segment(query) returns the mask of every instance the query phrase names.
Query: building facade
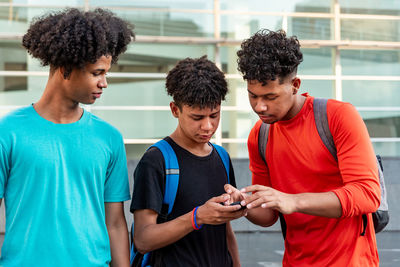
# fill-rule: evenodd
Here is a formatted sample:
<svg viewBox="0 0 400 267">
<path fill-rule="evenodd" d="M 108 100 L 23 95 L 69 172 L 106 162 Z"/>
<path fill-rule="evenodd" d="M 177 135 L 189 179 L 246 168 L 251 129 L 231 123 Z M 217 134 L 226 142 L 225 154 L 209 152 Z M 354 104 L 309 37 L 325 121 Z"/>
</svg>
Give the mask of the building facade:
<svg viewBox="0 0 400 267">
<path fill-rule="evenodd" d="M 233 158 L 248 158 L 246 144 L 247 136 L 257 117 L 251 110 L 247 97 L 246 84 L 237 70 L 236 53 L 242 41 L 263 28 L 274 30 L 283 29 L 290 35 L 296 35 L 301 43 L 304 60 L 299 68 L 298 75 L 302 80 L 301 92 L 308 92 L 313 96 L 331 98 L 346 101 L 355 105 L 365 121 L 376 152 L 384 156 L 400 157 L 400 0 L 282 0 L 278 1 L 262 0 L 148 0 L 144 1 L 130 0 L 66 0 L 61 3 L 47 0 L 0 0 L 0 116 L 18 107 L 31 104 L 39 99 L 47 80 L 48 68 L 40 66 L 39 62 L 28 55 L 21 45 L 21 39 L 33 18 L 47 13 L 61 10 L 67 7 L 77 7 L 87 11 L 98 7 L 107 8 L 134 24 L 137 37 L 116 65 L 112 67 L 108 77 L 108 87 L 96 104 L 85 108 L 116 126 L 123 134 L 129 159 L 138 159 L 149 145 L 171 133 L 178 123 L 170 114 L 169 107 L 170 100 L 165 91 L 165 74 L 182 58 L 206 55 L 226 73 L 230 91 L 222 108 L 221 125 L 212 140 L 227 148 Z"/>
</svg>

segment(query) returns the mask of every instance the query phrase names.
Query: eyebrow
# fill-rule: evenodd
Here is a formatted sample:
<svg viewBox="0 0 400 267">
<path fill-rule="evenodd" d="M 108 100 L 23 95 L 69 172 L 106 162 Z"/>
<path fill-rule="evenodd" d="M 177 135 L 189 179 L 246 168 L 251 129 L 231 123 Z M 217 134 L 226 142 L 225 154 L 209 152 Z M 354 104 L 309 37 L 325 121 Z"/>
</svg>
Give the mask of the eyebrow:
<svg viewBox="0 0 400 267">
<path fill-rule="evenodd" d="M 272 93 L 263 94 L 261 95 L 257 95 L 252 92 L 248 89 L 246 90 L 251 94 L 255 96 L 274 96 L 278 94 L 272 92 Z"/>
</svg>

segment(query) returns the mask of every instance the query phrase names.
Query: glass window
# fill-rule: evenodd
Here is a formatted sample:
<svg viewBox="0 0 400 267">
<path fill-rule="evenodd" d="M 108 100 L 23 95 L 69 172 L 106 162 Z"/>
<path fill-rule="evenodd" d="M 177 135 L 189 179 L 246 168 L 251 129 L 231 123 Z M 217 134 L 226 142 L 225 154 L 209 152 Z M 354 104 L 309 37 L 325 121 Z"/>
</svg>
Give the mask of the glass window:
<svg viewBox="0 0 400 267">
<path fill-rule="evenodd" d="M 254 125 L 259 119 L 257 115 L 253 111 L 251 108 L 247 111 L 234 111 L 228 110 L 230 111 L 224 110 L 222 112 L 222 124 L 221 122 L 222 130 L 222 138 L 247 138 L 249 134 L 251 129 Z"/>
<path fill-rule="evenodd" d="M 400 111 L 384 112 L 380 111 L 376 112 L 370 111 L 360 111 L 360 113 L 363 118 L 368 130 L 370 137 L 382 137 L 386 138 L 395 137 L 400 137 Z"/>
<path fill-rule="evenodd" d="M 342 13 L 359 14 L 367 14 L 390 15 L 400 15 L 400 6 L 398 0 L 379 0 L 379 2 L 375 0 L 339 0 L 340 5 Z"/>
<path fill-rule="evenodd" d="M 299 92 L 299 93 L 303 93 L 308 92 L 311 96 L 325 98 L 335 98 L 335 96 L 334 81 L 326 80 L 310 80 L 302 79 L 301 86 Z"/>
<path fill-rule="evenodd" d="M 375 153 L 380 155 L 383 156 L 394 156 L 399 157 L 400 155 L 400 143 L 398 142 L 373 142 L 373 145 Z"/>
<path fill-rule="evenodd" d="M 91 109 L 91 112 L 118 128 L 122 134 L 124 138 L 133 139 L 143 139 L 162 138 L 172 133 L 176 129 L 177 121 L 171 114 L 171 110 L 153 111 L 137 111 L 105 110 Z"/>
<path fill-rule="evenodd" d="M 173 0 L 145 0 L 147 1 L 139 0 L 112 0 L 114 1 L 106 0 L 89 0 L 89 4 L 92 6 L 107 7 L 133 7 L 150 8 L 185 9 L 197 9 L 201 10 L 208 9 L 213 9 L 214 4 L 212 0 L 193 0 L 189 1 Z"/>
<path fill-rule="evenodd" d="M 332 48 L 302 48 L 301 50 L 303 54 L 303 62 L 299 64 L 298 71 L 298 75 L 332 75 L 334 68 L 332 58 Z"/>
<path fill-rule="evenodd" d="M 179 13 L 170 11 L 146 10 L 141 10 L 139 11 L 127 9 L 112 9 L 113 12 L 122 18 L 132 23 L 135 27 L 134 32 L 138 35 L 161 36 L 173 36 L 196 37 L 212 37 L 214 34 L 214 21 L 213 14 L 195 13 Z"/>
<path fill-rule="evenodd" d="M 215 48 L 213 45 L 179 44 L 146 43 L 137 43 L 133 42 L 129 46 L 126 52 L 120 56 L 118 63 L 114 66 L 113 66 L 111 71 L 120 72 L 118 71 L 127 72 L 152 73 L 167 73 L 178 61 L 187 57 L 197 58 L 206 55 L 209 60 L 214 61 Z"/>
<path fill-rule="evenodd" d="M 171 99 L 167 94 L 165 87 L 165 79 L 156 80 L 152 79 L 143 79 L 121 78 L 107 78 L 108 88 L 105 88 L 102 97 L 96 101 L 95 106 L 99 105 L 102 106 L 163 106 L 168 107 Z"/>
<path fill-rule="evenodd" d="M 243 143 L 224 143 L 222 144 L 223 146 L 228 152 L 231 158 L 232 159 L 236 159 L 240 158 L 244 159 L 248 159 L 248 155 L 247 142 Z M 242 171 L 240 170 L 235 170 L 236 177 L 239 177 L 238 172 Z M 244 170 L 249 172 L 248 168 Z M 251 182 L 249 179 L 248 184 L 252 183 Z M 241 177 L 243 177 L 243 176 L 239 176 Z"/>
<path fill-rule="evenodd" d="M 400 50 L 341 50 L 340 53 L 342 68 L 342 75 L 368 75 L 399 76 L 400 74 Z"/>
<path fill-rule="evenodd" d="M 25 33 L 27 30 L 29 25 L 33 18 L 38 16 L 42 16 L 49 13 L 63 10 L 63 8 L 52 8 L 32 7 L 26 8 L 28 7 L 24 7 L 12 6 L 7 7 L 0 7 L 0 32 L 4 34 L 10 34 L 12 35 L 18 33 Z"/>
<path fill-rule="evenodd" d="M 341 19 L 341 40 L 355 40 L 378 41 L 384 41 L 395 42 L 400 41 L 399 32 L 400 24 L 400 20 L 384 20 L 362 19 Z"/>
<path fill-rule="evenodd" d="M 310 12 L 329 13 L 331 9 L 331 5 L 330 1 L 322 0 L 305 1 L 303 0 L 294 0 L 274 1 L 273 4 L 269 4 L 264 0 L 251 0 L 247 1 L 237 0 L 220 0 L 220 6 L 221 10 L 228 10 L 249 11 L 272 12 Z"/>
<path fill-rule="evenodd" d="M 292 17 L 288 17 L 288 29 L 287 31 L 289 36 L 293 35 L 297 36 L 299 40 L 329 40 L 333 39 L 331 31 L 333 32 L 332 27 L 332 20 L 323 18 L 314 18 Z"/>
<path fill-rule="evenodd" d="M 348 81 L 344 80 L 342 84 L 343 84 L 343 100 L 351 103 L 356 106 L 361 107 L 400 107 L 400 81 Z"/>
<path fill-rule="evenodd" d="M 282 18 L 273 16 L 261 15 L 234 15 L 231 14 L 227 15 L 221 15 L 221 36 L 232 39 L 241 39 L 248 38 L 256 32 L 262 29 L 277 30 L 282 28 Z"/>
<path fill-rule="evenodd" d="M 37 101 L 40 97 L 45 87 L 48 78 L 47 76 L 39 77 L 19 77 L 7 76 L 9 77 L 0 76 L 0 105 L 28 105 Z M 13 81 L 8 84 L 8 89 L 6 86 L 8 81 Z"/>
</svg>

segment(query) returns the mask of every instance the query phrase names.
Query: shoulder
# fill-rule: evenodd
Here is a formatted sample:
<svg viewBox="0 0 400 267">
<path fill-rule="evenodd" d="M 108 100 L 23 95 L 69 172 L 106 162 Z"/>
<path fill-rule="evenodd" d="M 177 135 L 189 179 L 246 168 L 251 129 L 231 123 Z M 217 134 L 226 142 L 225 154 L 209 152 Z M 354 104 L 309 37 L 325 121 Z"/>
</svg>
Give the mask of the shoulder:
<svg viewBox="0 0 400 267">
<path fill-rule="evenodd" d="M 15 124 L 27 119 L 31 116 L 31 111 L 32 107 L 31 106 L 27 106 L 25 107 L 19 108 L 10 112 L 4 116 L 0 118 L 0 125 L 3 126 L 9 125 L 11 123 Z"/>
<path fill-rule="evenodd" d="M 29 106 L 27 107 L 20 108 L 11 112 L 0 118 L 0 133 L 1 131 L 0 139 L 3 142 L 8 142 L 18 133 L 22 135 L 31 128 L 35 126 L 32 120 L 32 112 L 30 111 L 31 107 Z"/>
<path fill-rule="evenodd" d="M 350 103 L 337 100 L 333 99 L 328 99 L 327 106 L 327 110 L 328 116 L 335 116 L 337 113 L 338 115 L 342 114 L 357 112 L 354 106 Z"/>
<path fill-rule="evenodd" d="M 164 157 L 162 153 L 158 148 L 154 146 L 150 146 L 143 155 L 138 164 L 138 168 L 152 168 L 157 169 L 164 168 L 165 164 L 164 161 Z"/>
<path fill-rule="evenodd" d="M 249 135 L 248 138 L 248 144 L 249 154 L 253 149 L 255 146 L 258 150 L 258 137 L 260 129 L 262 122 L 261 120 L 258 120 L 251 130 Z"/>
<path fill-rule="evenodd" d="M 84 112 L 87 113 L 84 115 L 88 116 L 88 125 L 94 128 L 101 133 L 105 134 L 107 136 L 122 138 L 122 135 L 118 129 L 114 126 L 97 116 L 85 110 Z"/>
<path fill-rule="evenodd" d="M 362 118 L 356 109 L 351 103 L 345 102 L 340 101 L 332 99 L 329 99 L 327 103 L 327 112 L 328 120 L 330 125 L 333 124 L 339 123 L 343 121 L 350 121 L 356 118 Z"/>
</svg>

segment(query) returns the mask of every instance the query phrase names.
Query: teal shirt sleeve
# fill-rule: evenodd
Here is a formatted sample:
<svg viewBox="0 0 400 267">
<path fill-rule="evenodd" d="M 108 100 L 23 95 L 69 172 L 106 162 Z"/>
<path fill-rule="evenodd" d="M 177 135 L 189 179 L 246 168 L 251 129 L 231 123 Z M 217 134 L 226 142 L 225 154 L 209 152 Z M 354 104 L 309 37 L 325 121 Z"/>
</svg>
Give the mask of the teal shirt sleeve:
<svg viewBox="0 0 400 267">
<path fill-rule="evenodd" d="M 118 137 L 115 137 L 113 141 L 113 149 L 112 154 L 107 170 L 105 183 L 104 190 L 104 202 L 120 202 L 125 201 L 130 199 L 129 182 L 128 175 L 126 154 L 122 136 L 119 133 Z"/>
</svg>

